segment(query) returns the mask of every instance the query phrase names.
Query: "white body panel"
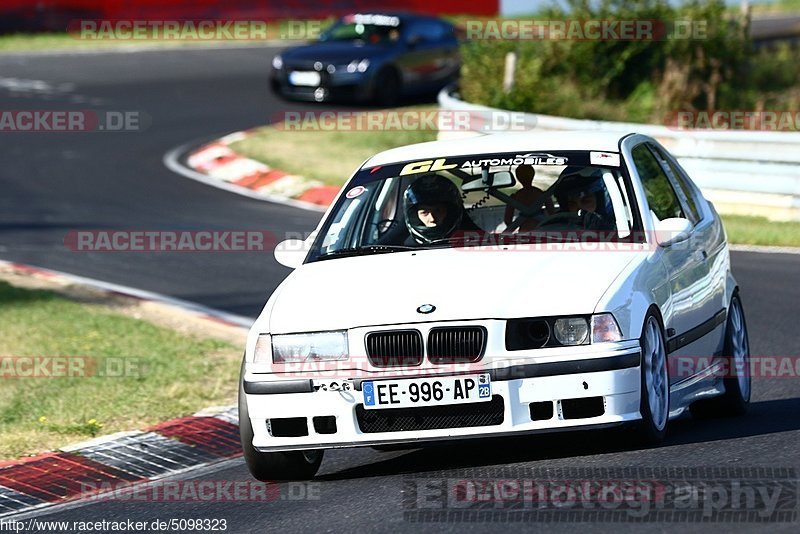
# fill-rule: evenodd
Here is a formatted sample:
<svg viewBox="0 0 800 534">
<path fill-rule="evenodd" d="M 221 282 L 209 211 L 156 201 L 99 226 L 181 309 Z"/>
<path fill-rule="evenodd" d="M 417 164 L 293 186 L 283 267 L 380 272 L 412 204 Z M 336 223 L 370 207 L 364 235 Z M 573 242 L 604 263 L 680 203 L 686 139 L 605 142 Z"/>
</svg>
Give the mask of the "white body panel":
<svg viewBox="0 0 800 534">
<path fill-rule="evenodd" d="M 355 410 L 364 400 L 357 387 L 358 379 L 405 376 L 400 369 L 379 369 L 367 364 L 366 333 L 414 327 L 426 338 L 431 328 L 444 325 L 479 325 L 487 329 L 486 355 L 479 362 L 460 368 L 433 365 L 426 357 L 413 377 L 448 373 L 537 366 L 541 364 L 572 364 L 583 361 L 610 361 L 639 353 L 639 340 L 647 312 L 655 313 L 662 323 L 666 342 L 678 344 L 682 336 L 726 311 L 735 288 L 724 231 L 713 207 L 697 193 L 702 220 L 694 229 L 688 247 L 660 247 L 652 240 L 654 224 L 636 169 L 630 164 L 630 150 L 639 143 L 656 141 L 636 134 L 623 139 L 607 134 L 513 134 L 453 142 L 436 142 L 390 150 L 367 160 L 365 167 L 428 157 L 516 150 L 599 150 L 620 152 L 629 174 L 647 242 L 610 251 L 577 250 L 568 243 L 548 245 L 548 251 L 512 247 L 423 250 L 332 259 L 305 264 L 293 272 L 273 294 L 248 335 L 243 381 L 254 385 L 311 379 L 314 386 L 333 381 L 349 381 L 354 387 L 346 391 L 321 391 L 245 395 L 254 433 L 253 446 L 262 451 L 342 447 L 568 429 L 628 422 L 640 419 L 640 366 L 635 365 L 617 369 L 492 380 L 492 394 L 502 396 L 504 415 L 501 425 L 394 432 L 362 432 Z M 621 342 L 507 351 L 504 334 L 507 319 L 597 314 L 610 311 L 621 329 Z M 253 362 L 257 336 L 347 329 L 351 362 L 338 362 L 334 370 L 326 373 L 295 367 L 291 373 L 277 371 L 270 362 Z M 722 380 L 703 373 L 671 381 L 670 416 L 682 413 L 693 400 L 723 393 Z M 669 358 L 683 354 L 713 356 L 721 352 L 724 321 L 694 341 L 672 351 Z M 603 397 L 603 415 L 566 419 L 560 411 L 562 400 Z M 308 436 L 277 437 L 270 434 L 268 420 L 275 418 L 307 418 Z M 311 420 L 318 416 L 335 416 L 338 430 L 332 434 L 318 434 Z M 545 420 L 533 420 L 530 404 L 553 402 L 554 416 Z M 435 304 L 436 311 L 428 315 L 416 312 L 421 304 Z"/>
</svg>

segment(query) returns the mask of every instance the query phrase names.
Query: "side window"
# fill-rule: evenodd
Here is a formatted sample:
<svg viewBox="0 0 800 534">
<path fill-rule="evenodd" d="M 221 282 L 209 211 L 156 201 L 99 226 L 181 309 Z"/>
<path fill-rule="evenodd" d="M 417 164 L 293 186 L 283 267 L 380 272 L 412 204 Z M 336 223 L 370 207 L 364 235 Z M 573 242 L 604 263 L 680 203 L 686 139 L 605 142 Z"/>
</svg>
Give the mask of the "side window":
<svg viewBox="0 0 800 534">
<path fill-rule="evenodd" d="M 444 38 L 444 31 L 442 26 L 435 21 L 423 20 L 415 22 L 409 34 L 417 34 L 422 38 L 424 42 L 432 43 L 436 43 L 440 41 Z"/>
<path fill-rule="evenodd" d="M 385 181 L 374 202 L 373 208 L 368 213 L 368 217 L 361 240 L 363 244 L 373 244 L 378 243 L 381 237 L 387 232 L 398 225 L 397 219 L 399 214 L 401 202 L 400 178 L 393 178 Z"/>
<path fill-rule="evenodd" d="M 637 169 L 643 185 L 650 208 L 660 220 L 676 217 L 685 217 L 677 196 L 664 171 L 652 153 L 644 144 L 640 144 L 632 150 L 633 161 Z"/>
<path fill-rule="evenodd" d="M 440 39 L 446 41 L 455 41 L 455 36 L 456 34 L 455 29 L 453 26 L 443 22 L 439 22 L 439 27 L 441 34 Z"/>
<path fill-rule="evenodd" d="M 673 179 L 673 183 L 677 183 L 685 200 L 688 218 L 694 224 L 700 221 L 701 217 L 697 207 L 694 190 L 688 184 L 684 176 L 673 163 L 670 159 L 665 156 L 661 150 L 655 149 L 659 156 L 666 166 L 668 171 Z"/>
</svg>

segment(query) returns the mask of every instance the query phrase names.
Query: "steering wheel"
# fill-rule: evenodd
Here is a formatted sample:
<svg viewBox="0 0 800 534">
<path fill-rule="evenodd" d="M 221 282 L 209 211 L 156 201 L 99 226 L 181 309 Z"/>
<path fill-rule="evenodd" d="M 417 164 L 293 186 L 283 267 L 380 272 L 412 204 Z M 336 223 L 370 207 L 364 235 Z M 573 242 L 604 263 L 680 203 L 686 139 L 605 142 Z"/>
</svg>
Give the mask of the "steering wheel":
<svg viewBox="0 0 800 534">
<path fill-rule="evenodd" d="M 582 225 L 584 219 L 576 213 L 572 212 L 561 212 L 548 216 L 539 223 L 538 228 L 551 225 L 559 224 Z"/>
<path fill-rule="evenodd" d="M 557 213 L 546 218 L 538 224 L 539 228 L 550 225 L 561 224 L 576 226 L 586 230 L 595 230 L 603 227 L 604 220 L 600 215 L 595 212 L 587 211 L 581 213 L 567 212 Z"/>
</svg>

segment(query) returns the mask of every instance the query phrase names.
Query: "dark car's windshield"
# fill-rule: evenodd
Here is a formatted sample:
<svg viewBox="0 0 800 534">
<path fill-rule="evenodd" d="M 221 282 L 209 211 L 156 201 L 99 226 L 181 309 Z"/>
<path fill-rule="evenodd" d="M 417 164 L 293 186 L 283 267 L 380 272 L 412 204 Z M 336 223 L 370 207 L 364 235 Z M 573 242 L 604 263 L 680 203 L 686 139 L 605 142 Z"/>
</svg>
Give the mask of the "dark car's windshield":
<svg viewBox="0 0 800 534">
<path fill-rule="evenodd" d="M 617 240 L 632 236 L 633 218 L 629 191 L 619 166 L 619 153 L 573 151 L 569 152 L 548 152 L 510 153 L 428 159 L 361 170 L 348 185 L 348 189 L 329 215 L 311 251 L 310 261 L 359 254 L 393 252 L 417 248 L 475 246 L 491 243 L 519 242 L 531 238 L 552 240 L 589 239 Z"/>
<path fill-rule="evenodd" d="M 401 23 L 398 17 L 382 15 L 349 15 L 338 21 L 320 35 L 320 41 L 358 41 L 373 44 L 393 44 L 400 40 Z"/>
</svg>

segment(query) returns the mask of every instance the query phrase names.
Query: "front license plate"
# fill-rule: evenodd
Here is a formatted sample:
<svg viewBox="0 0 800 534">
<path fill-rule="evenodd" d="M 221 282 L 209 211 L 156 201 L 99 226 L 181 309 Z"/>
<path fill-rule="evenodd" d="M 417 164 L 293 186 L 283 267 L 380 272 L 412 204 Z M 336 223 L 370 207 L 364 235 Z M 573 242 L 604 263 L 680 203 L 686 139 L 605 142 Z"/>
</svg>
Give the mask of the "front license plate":
<svg viewBox="0 0 800 534">
<path fill-rule="evenodd" d="M 288 80 L 292 85 L 299 86 L 308 86 L 315 87 L 319 85 L 321 80 L 319 72 L 309 71 L 293 71 L 289 73 Z"/>
<path fill-rule="evenodd" d="M 492 395 L 490 377 L 488 373 L 475 375 L 372 381 L 362 382 L 365 409 L 402 408 L 424 406 L 482 402 L 491 400 Z"/>
</svg>

